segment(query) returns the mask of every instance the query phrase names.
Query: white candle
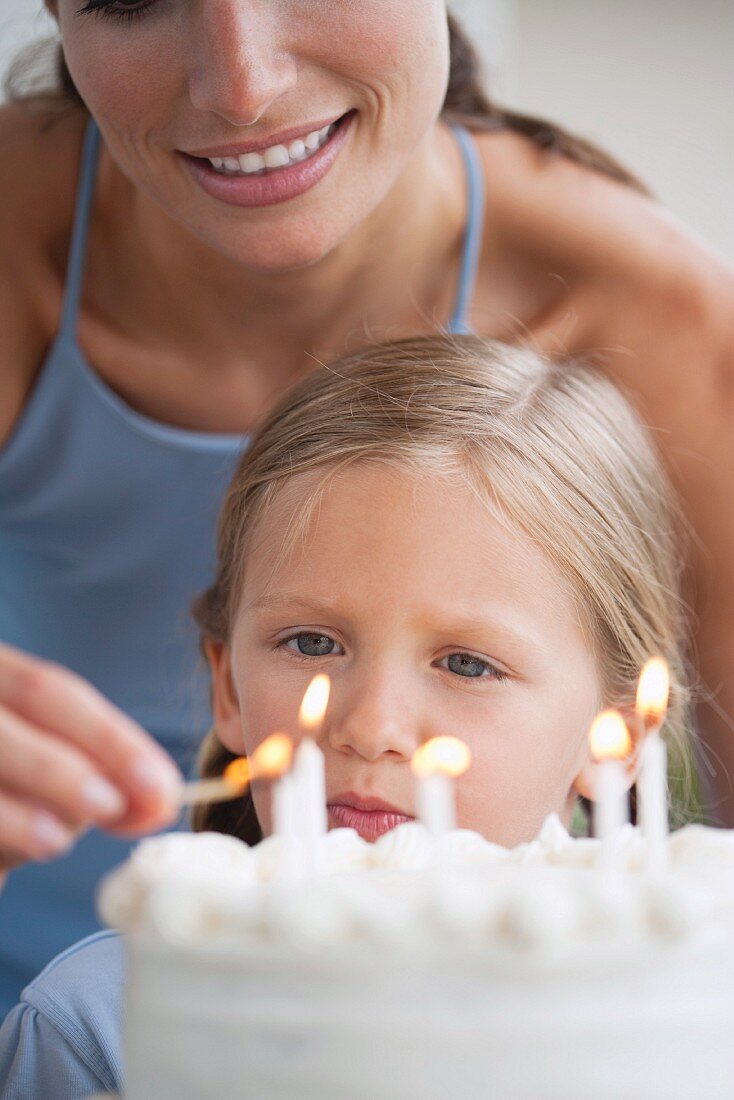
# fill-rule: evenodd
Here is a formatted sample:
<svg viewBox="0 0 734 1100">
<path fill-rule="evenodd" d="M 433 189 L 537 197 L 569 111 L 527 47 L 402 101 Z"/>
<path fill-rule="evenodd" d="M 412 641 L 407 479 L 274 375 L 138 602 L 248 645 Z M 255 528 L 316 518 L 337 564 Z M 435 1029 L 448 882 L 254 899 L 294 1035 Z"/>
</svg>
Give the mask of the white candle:
<svg viewBox="0 0 734 1100">
<path fill-rule="evenodd" d="M 324 755 L 312 738 L 304 738 L 296 752 L 295 773 L 298 784 L 299 830 L 313 844 L 326 834 L 328 826 L 327 819 Z"/>
<path fill-rule="evenodd" d="M 640 827 L 646 844 L 645 862 L 648 869 L 656 872 L 664 869 L 668 861 L 667 839 L 669 827 L 668 819 L 667 749 L 660 735 L 668 704 L 670 678 L 667 663 L 661 658 L 653 658 L 645 664 L 639 680 L 636 702 L 636 710 L 642 741 L 640 757 L 640 770 L 638 784 L 638 810 Z"/>
<path fill-rule="evenodd" d="M 412 758 L 412 768 L 417 777 L 417 806 L 420 820 L 435 837 L 456 828 L 456 819 L 453 780 L 465 772 L 471 761 L 471 755 L 466 745 L 454 737 L 440 736 L 426 742 L 417 749 Z"/>
<path fill-rule="evenodd" d="M 303 873 L 313 874 L 319 870 L 322 838 L 326 835 L 328 829 L 324 756 L 314 739 L 321 729 L 328 703 L 330 692 L 330 678 L 324 674 L 320 674 L 312 679 L 304 695 L 299 712 L 299 724 L 303 737 L 295 754 L 293 773 L 294 793 L 294 808 L 297 824 Z"/>
<path fill-rule="evenodd" d="M 274 812 L 278 833 L 283 839 L 283 860 L 284 874 L 290 878 L 316 873 L 320 866 L 320 842 L 328 828 L 326 804 L 324 755 L 311 738 L 304 738 L 295 753 L 292 771 L 277 786 L 274 801 Z"/>
<path fill-rule="evenodd" d="M 427 829 L 435 836 L 448 832 L 456 827 L 456 818 L 452 779 L 448 775 L 436 773 L 419 776 L 417 790 L 417 806 L 420 819 Z"/>
<path fill-rule="evenodd" d="M 624 719 L 616 710 L 602 711 L 593 721 L 589 736 L 591 753 L 597 762 L 593 785 L 593 834 L 601 843 L 600 866 L 605 874 L 616 864 L 617 852 L 617 840 L 619 832 L 629 821 L 627 769 L 623 761 L 631 752 L 631 739 Z"/>
<path fill-rule="evenodd" d="M 641 751 L 640 777 L 638 783 L 638 809 L 640 816 L 640 824 L 646 845 L 645 863 L 651 871 L 662 871 L 667 865 L 668 859 L 667 838 L 669 829 L 668 818 L 667 751 L 666 746 L 658 732 L 651 732 L 644 740 Z"/>
<path fill-rule="evenodd" d="M 272 799 L 272 832 L 279 837 L 294 835 L 297 818 L 295 813 L 294 798 L 294 789 L 293 774 L 289 772 L 278 780 L 273 786 Z"/>
<path fill-rule="evenodd" d="M 296 779 L 292 770 L 281 777 L 274 786 L 272 800 L 273 834 L 280 840 L 281 856 L 279 874 L 281 878 L 291 881 L 299 876 L 302 861 L 299 857 L 300 843 L 298 829 L 298 795 Z"/>
<path fill-rule="evenodd" d="M 629 823 L 628 800 L 628 789 L 625 766 L 620 760 L 606 760 L 598 764 L 598 770 L 594 785 L 594 795 L 593 818 L 594 835 L 608 848 L 612 840 L 622 827 Z"/>
</svg>

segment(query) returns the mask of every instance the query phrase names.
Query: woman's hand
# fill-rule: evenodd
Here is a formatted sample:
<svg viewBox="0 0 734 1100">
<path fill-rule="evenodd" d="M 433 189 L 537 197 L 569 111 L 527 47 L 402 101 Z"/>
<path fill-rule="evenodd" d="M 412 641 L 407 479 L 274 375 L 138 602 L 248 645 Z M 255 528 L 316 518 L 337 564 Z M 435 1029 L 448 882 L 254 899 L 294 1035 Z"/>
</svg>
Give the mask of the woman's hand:
<svg viewBox="0 0 734 1100">
<path fill-rule="evenodd" d="M 120 835 L 134 835 L 158 829 L 174 820 L 178 813 L 176 787 L 182 780 L 172 760 L 138 725 L 112 705 L 86 681 L 62 667 L 0 644 L 0 887 L 8 869 L 29 859 L 48 859 L 68 849 L 85 829 L 95 824 Z"/>
</svg>

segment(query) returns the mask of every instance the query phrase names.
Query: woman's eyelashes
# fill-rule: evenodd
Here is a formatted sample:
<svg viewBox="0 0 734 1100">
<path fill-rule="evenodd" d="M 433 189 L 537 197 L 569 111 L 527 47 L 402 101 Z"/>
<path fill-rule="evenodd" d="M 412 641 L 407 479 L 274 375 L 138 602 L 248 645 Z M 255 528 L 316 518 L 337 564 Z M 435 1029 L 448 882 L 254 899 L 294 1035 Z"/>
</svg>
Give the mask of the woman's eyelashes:
<svg viewBox="0 0 734 1100">
<path fill-rule="evenodd" d="M 130 0 L 126 2 L 122 0 L 87 0 L 86 4 L 77 10 L 76 15 L 95 14 L 102 17 L 116 19 L 129 22 L 136 18 L 141 16 L 156 3 L 156 0 Z"/>
</svg>

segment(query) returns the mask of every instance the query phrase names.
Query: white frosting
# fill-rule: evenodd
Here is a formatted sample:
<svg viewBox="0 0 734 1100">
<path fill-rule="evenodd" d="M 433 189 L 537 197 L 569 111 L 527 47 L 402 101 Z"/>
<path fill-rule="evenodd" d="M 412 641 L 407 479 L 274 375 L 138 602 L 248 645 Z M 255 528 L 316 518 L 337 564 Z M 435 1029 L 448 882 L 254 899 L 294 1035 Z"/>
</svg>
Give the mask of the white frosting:
<svg viewBox="0 0 734 1100">
<path fill-rule="evenodd" d="M 143 932 L 181 947 L 250 951 L 265 942 L 313 948 L 358 940 L 403 943 L 419 948 L 461 937 L 516 950 L 572 950 L 582 943 L 621 937 L 625 939 L 687 937 L 734 938 L 734 834 L 692 825 L 677 833 L 669 840 L 670 872 L 661 878 L 648 875 L 644 868 L 644 843 L 638 830 L 629 826 L 619 833 L 616 873 L 604 876 L 599 869 L 599 842 L 571 839 L 556 815 L 550 816 L 535 840 L 508 851 L 465 829 L 435 839 L 419 822 L 403 824 L 370 845 L 349 828 L 331 831 L 319 843 L 317 876 L 289 881 L 284 876 L 283 842 L 273 836 L 252 850 L 234 838 L 215 833 L 171 834 L 142 842 L 127 863 L 106 879 L 99 894 L 99 907 L 104 920 L 124 930 Z"/>
<path fill-rule="evenodd" d="M 405 824 L 370 845 L 351 830 L 334 830 L 319 843 L 318 876 L 289 881 L 281 841 L 269 838 L 254 849 L 221 834 L 175 834 L 148 840 L 102 886 L 99 903 L 105 920 L 129 932 L 130 971 L 125 1044 L 128 1100 L 206 1100 L 237 1094 L 283 1100 L 345 1100 L 378 1096 L 399 1100 L 559 1100 L 619 1100 L 644 1096 L 646 1100 L 731 1100 L 734 1070 L 729 1051 L 734 995 L 734 834 L 691 825 L 668 841 L 669 869 L 663 876 L 646 872 L 642 838 L 631 826 L 619 834 L 614 873 L 602 874 L 597 841 L 572 839 L 553 816 L 532 842 L 508 851 L 462 829 L 435 840 L 419 823 Z"/>
</svg>

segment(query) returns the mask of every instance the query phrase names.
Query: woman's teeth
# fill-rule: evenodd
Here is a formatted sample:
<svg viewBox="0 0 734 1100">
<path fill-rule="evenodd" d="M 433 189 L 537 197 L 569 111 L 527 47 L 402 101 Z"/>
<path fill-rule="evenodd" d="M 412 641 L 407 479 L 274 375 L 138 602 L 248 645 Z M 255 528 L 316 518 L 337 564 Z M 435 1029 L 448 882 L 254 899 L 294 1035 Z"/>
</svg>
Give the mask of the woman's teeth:
<svg viewBox="0 0 734 1100">
<path fill-rule="evenodd" d="M 265 149 L 262 153 L 254 152 L 245 153 L 237 157 L 231 156 L 220 158 L 216 157 L 208 158 L 213 168 L 217 171 L 227 175 L 253 174 L 281 168 L 308 159 L 324 145 L 336 128 L 336 122 L 322 129 L 310 133 L 302 139 L 296 139 L 287 145 L 281 144 Z"/>
</svg>

